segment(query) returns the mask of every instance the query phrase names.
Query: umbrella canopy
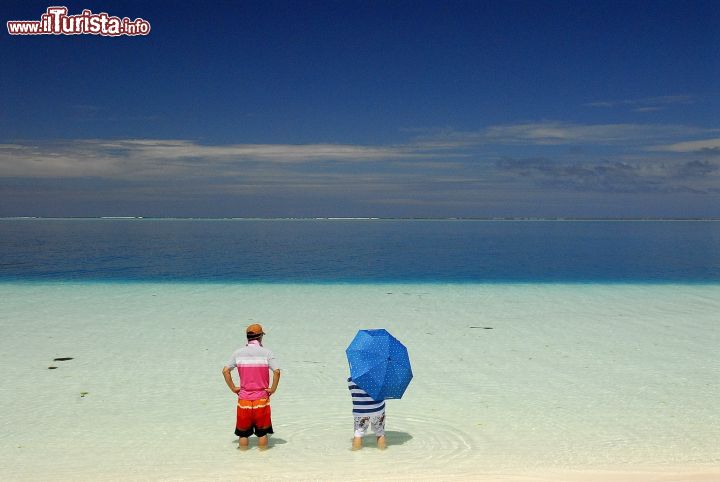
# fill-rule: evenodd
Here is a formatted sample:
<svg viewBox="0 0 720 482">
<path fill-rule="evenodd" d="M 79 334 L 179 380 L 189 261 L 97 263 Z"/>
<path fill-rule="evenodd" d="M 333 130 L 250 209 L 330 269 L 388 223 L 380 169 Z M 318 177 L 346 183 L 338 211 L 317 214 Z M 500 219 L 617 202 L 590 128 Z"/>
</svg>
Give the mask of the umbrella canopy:
<svg viewBox="0 0 720 482">
<path fill-rule="evenodd" d="M 360 330 L 346 350 L 351 376 L 355 383 L 366 392 L 375 400 L 398 399 L 402 397 L 413 376 L 407 350 L 405 346 L 384 329 L 374 329 L 372 330 Z"/>
</svg>

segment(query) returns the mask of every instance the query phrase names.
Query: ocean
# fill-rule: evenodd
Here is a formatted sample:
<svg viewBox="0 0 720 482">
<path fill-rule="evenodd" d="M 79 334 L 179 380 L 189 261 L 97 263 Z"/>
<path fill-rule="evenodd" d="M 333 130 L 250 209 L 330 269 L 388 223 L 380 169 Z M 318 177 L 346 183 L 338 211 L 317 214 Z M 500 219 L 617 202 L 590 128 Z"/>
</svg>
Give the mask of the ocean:
<svg viewBox="0 0 720 482">
<path fill-rule="evenodd" d="M 612 480 L 720 480 L 720 354 L 720 221 L 274 220 L 67 219 L 0 220 L 0 343 L 4 372 L 0 386 L 0 480 L 233 480 L 249 472 L 258 480 Z M 361 452 L 350 451 L 353 427 L 344 350 L 360 328 L 386 328 L 407 346 L 415 375 L 402 400 L 387 401 L 387 451 L 378 451 L 370 434 Z M 261 322 L 267 334 L 263 343 L 275 352 L 283 372 L 278 390 L 272 399 L 274 433 L 268 451 L 238 451 L 234 428 L 236 400 L 225 384 L 220 371 L 232 352 L 244 343 L 244 328 Z"/>
<path fill-rule="evenodd" d="M 43 220 L 0 220 L 0 280 L 175 281 L 201 282 L 216 281 L 324 283 L 329 282 L 527 282 L 642 282 L 720 283 L 720 222 L 706 221 L 496 221 L 462 220 L 187 220 L 165 219 L 87 219 Z"/>
</svg>

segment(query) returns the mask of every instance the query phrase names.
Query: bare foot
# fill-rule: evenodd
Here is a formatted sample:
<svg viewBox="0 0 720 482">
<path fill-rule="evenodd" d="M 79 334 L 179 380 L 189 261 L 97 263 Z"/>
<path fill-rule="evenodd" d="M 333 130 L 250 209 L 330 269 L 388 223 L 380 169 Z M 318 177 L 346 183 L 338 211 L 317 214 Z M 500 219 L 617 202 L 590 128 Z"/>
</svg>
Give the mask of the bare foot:
<svg viewBox="0 0 720 482">
<path fill-rule="evenodd" d="M 377 445 L 378 449 L 383 450 L 387 449 L 386 448 L 386 439 L 384 435 L 383 436 L 377 437 Z"/>
<path fill-rule="evenodd" d="M 362 438 L 360 437 L 354 437 L 352 443 L 352 449 L 353 451 L 360 450 L 362 447 Z"/>
<path fill-rule="evenodd" d="M 240 437 L 239 440 L 239 444 L 238 449 L 245 451 L 248 450 L 249 446 L 249 439 L 246 437 Z"/>
</svg>

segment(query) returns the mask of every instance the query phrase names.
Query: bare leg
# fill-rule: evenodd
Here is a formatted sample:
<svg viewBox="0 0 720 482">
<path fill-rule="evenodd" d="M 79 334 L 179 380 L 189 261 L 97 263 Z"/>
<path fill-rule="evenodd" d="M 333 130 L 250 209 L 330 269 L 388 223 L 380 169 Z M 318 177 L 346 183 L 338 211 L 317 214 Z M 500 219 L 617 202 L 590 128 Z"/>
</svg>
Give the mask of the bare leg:
<svg viewBox="0 0 720 482">
<path fill-rule="evenodd" d="M 362 437 L 354 437 L 352 443 L 352 449 L 353 451 L 358 450 L 362 448 Z"/>
<path fill-rule="evenodd" d="M 266 434 L 265 436 L 259 437 L 258 440 L 258 445 L 261 450 L 267 449 L 268 441 L 268 437 Z"/>
<path fill-rule="evenodd" d="M 241 450 L 247 450 L 249 446 L 249 439 L 246 437 L 240 437 L 239 440 L 239 447 L 237 447 Z"/>
<path fill-rule="evenodd" d="M 386 439 L 384 435 L 377 437 L 377 447 L 382 450 L 386 449 Z"/>
</svg>

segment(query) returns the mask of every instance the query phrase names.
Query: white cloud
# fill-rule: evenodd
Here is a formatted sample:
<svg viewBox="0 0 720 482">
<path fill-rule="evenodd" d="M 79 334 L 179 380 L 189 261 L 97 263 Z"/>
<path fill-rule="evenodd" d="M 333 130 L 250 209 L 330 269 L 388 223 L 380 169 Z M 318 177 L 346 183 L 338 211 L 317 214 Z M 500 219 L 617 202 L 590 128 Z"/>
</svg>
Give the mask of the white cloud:
<svg viewBox="0 0 720 482">
<path fill-rule="evenodd" d="M 695 152 L 705 150 L 715 150 L 720 149 L 720 138 L 714 138 L 710 139 L 706 139 L 681 142 L 670 144 L 650 147 L 648 150 L 659 151 L 683 153 L 690 152 Z"/>
<path fill-rule="evenodd" d="M 641 112 L 646 112 L 660 110 L 672 105 L 678 105 L 691 104 L 696 102 L 696 98 L 689 95 L 669 95 L 634 99 L 590 102 L 582 105 L 589 107 L 593 107 L 608 108 L 624 106 L 631 107 L 635 107 L 634 111 Z"/>
<path fill-rule="evenodd" d="M 467 132 L 446 129 L 428 136 L 421 140 L 427 146 L 450 148 L 477 145 L 579 145 L 587 144 L 594 145 L 634 145 L 692 137 L 718 131 L 717 129 L 704 129 L 680 125 L 650 124 L 582 124 L 553 121 L 536 122 L 491 126 L 479 131 Z"/>
<path fill-rule="evenodd" d="M 593 146 L 611 146 L 613 150 L 604 150 L 604 156 L 616 160 L 633 153 L 641 153 L 647 156 L 651 150 L 681 153 L 720 148 L 720 138 L 697 139 L 719 134 L 720 129 L 708 129 L 679 125 L 633 124 L 583 124 L 553 121 L 544 121 L 491 126 L 477 131 L 456 131 L 449 129 L 427 134 L 409 143 L 385 146 L 342 144 L 248 144 L 210 145 L 182 139 L 98 139 L 27 143 L 0 144 L 0 177 L 59 178 L 100 178 L 130 181 L 213 179 L 228 177 L 237 180 L 260 179 L 266 175 L 276 179 L 332 172 L 339 173 L 349 179 L 355 174 L 371 172 L 399 176 L 422 172 L 429 177 L 439 173 L 460 172 L 465 168 L 489 163 L 498 158 L 499 146 L 519 146 L 526 157 L 531 150 L 542 156 L 542 146 L 575 146 L 586 147 L 583 159 L 592 160 Z"/>
<path fill-rule="evenodd" d="M 87 141 L 102 149 L 132 151 L 144 157 L 158 159 L 185 159 L 189 158 L 255 160 L 266 160 L 276 162 L 292 162 L 334 160 L 372 160 L 414 157 L 420 154 L 413 149 L 401 146 L 382 147 L 334 144 L 307 144 L 303 145 L 271 144 L 204 145 L 184 140 L 122 140 L 120 141 Z"/>
<path fill-rule="evenodd" d="M 109 177 L 131 179 L 144 177 L 225 175 L 241 172 L 246 169 L 248 164 L 257 163 L 276 165 L 332 161 L 345 162 L 358 162 L 421 159 L 428 155 L 422 148 L 408 146 L 370 146 L 331 144 L 308 144 L 304 145 L 270 144 L 204 145 L 185 140 L 130 139 L 126 140 L 87 140 L 65 141 L 32 145 L 12 144 L 0 144 L 0 177 Z"/>
</svg>

